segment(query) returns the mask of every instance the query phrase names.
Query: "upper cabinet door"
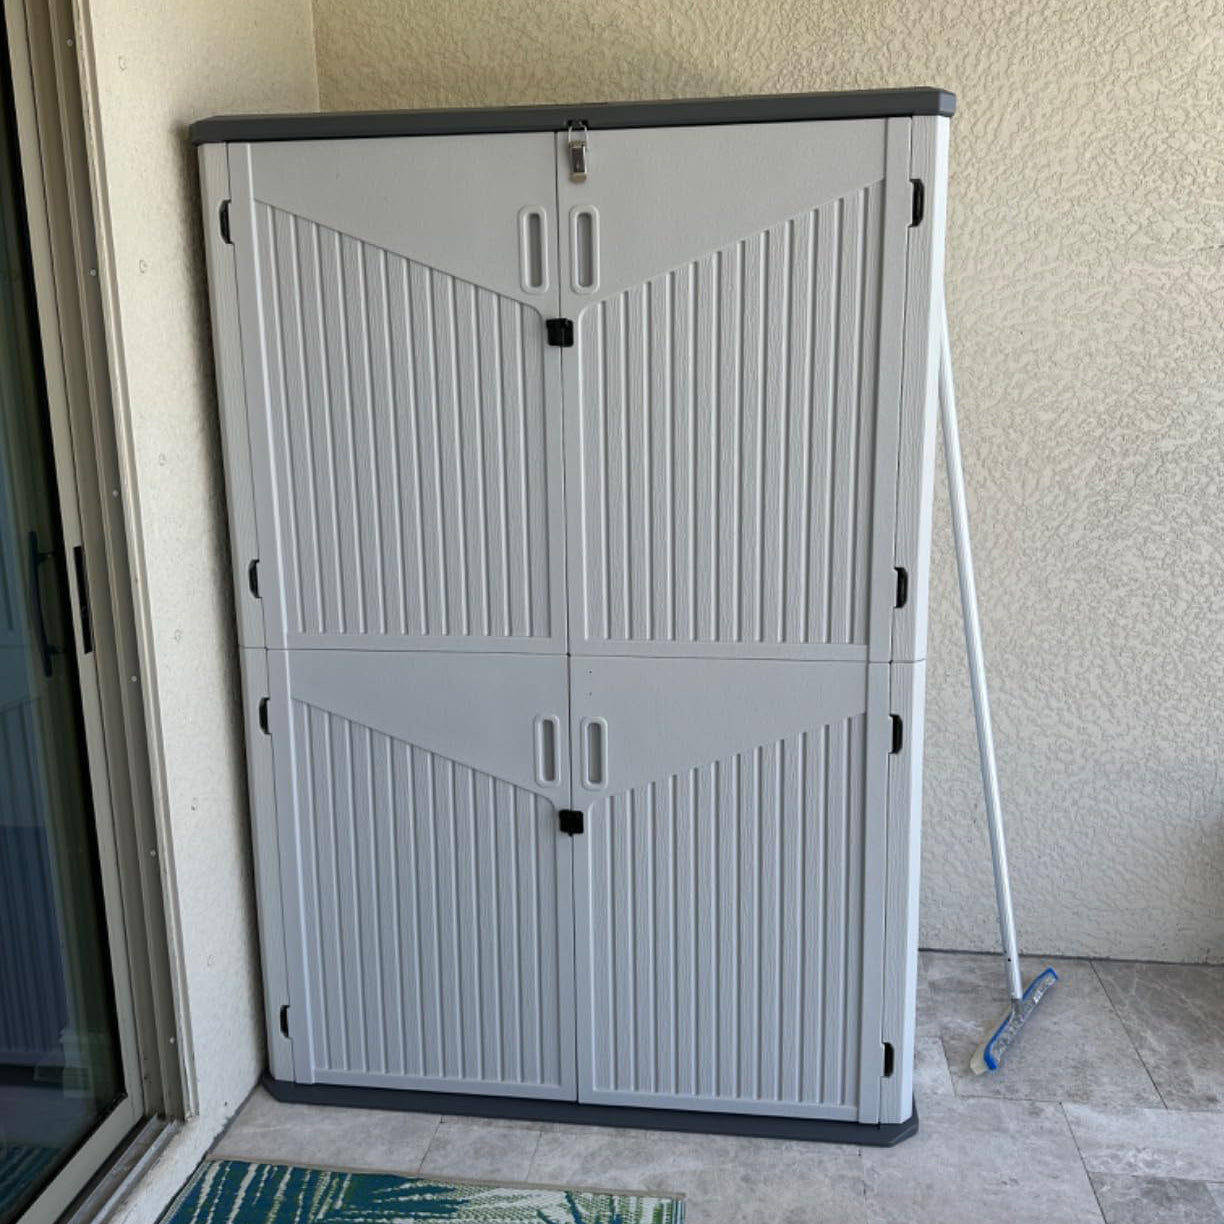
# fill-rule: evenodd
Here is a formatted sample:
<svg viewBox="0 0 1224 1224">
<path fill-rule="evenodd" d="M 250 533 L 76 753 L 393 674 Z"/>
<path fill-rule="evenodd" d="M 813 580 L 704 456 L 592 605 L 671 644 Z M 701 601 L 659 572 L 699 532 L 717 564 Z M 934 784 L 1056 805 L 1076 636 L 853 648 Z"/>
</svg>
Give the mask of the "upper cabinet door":
<svg viewBox="0 0 1224 1224">
<path fill-rule="evenodd" d="M 565 651 L 566 645 L 559 358 L 547 345 L 545 320 L 558 312 L 554 146 L 550 133 L 273 143 L 230 146 L 230 234 L 235 245 L 247 410 L 259 545 L 258 580 L 268 647 L 461 650 Z"/>
<path fill-rule="evenodd" d="M 896 587 L 893 555 L 905 249 L 911 212 L 908 119 L 596 131 L 590 133 L 585 181 L 570 176 L 569 135 L 556 137 L 562 314 L 575 320 L 576 346 L 564 355 L 571 650 L 583 654 L 678 654 L 887 660 Z"/>
</svg>

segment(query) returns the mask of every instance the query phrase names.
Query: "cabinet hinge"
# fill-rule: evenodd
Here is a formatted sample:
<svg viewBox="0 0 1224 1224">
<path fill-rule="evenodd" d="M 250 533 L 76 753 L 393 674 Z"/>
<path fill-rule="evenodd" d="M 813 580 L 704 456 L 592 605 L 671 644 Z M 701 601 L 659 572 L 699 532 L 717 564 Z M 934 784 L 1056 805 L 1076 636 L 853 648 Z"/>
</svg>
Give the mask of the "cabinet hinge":
<svg viewBox="0 0 1224 1224">
<path fill-rule="evenodd" d="M 231 201 L 227 199 L 220 202 L 219 210 L 219 224 L 220 232 L 224 242 L 228 244 L 233 244 L 231 233 L 230 218 L 230 209 Z"/>
<path fill-rule="evenodd" d="M 289 1005 L 285 1004 L 280 1008 L 279 1017 L 279 1025 L 282 1033 L 287 1039 L 290 1035 L 289 1024 Z"/>
<path fill-rule="evenodd" d="M 584 830 L 584 815 L 581 810 L 569 809 L 560 809 L 558 812 L 560 832 L 571 836 L 583 834 Z"/>
<path fill-rule="evenodd" d="M 547 342 L 549 346 L 560 347 L 572 347 L 574 343 L 574 326 L 573 321 L 567 318 L 553 318 L 546 321 Z"/>
<path fill-rule="evenodd" d="M 910 227 L 916 227 L 924 220 L 925 205 L 925 188 L 922 179 L 911 179 L 912 193 L 912 206 Z"/>
<path fill-rule="evenodd" d="M 896 567 L 896 590 L 895 605 L 896 609 L 904 608 L 908 602 L 909 582 L 907 569 L 902 567 Z"/>
<path fill-rule="evenodd" d="M 269 698 L 265 697 L 260 700 L 258 708 L 258 719 L 260 730 L 266 735 L 270 735 L 269 716 Z"/>
<path fill-rule="evenodd" d="M 256 598 L 261 598 L 258 569 L 259 565 L 259 559 L 254 559 L 250 561 L 248 568 L 248 583 L 251 594 Z"/>
<path fill-rule="evenodd" d="M 891 715 L 892 725 L 891 754 L 897 754 L 901 752 L 903 744 L 904 728 L 901 716 L 895 714 Z"/>
</svg>

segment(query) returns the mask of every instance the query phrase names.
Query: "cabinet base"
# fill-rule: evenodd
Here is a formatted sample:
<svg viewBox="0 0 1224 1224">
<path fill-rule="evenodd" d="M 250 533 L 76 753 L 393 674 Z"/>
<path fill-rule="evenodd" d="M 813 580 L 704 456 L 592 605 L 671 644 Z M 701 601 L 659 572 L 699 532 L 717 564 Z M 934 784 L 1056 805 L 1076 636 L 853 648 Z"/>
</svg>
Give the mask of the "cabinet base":
<svg viewBox="0 0 1224 1224">
<path fill-rule="evenodd" d="M 603 1126 L 738 1135 L 886 1147 L 897 1144 L 918 1132 L 919 1122 L 916 1103 L 908 1121 L 891 1124 L 871 1124 L 832 1120 L 591 1104 L 583 1102 L 320 1084 L 300 1084 L 275 1079 L 265 1072 L 261 1084 L 275 1098 L 283 1102 L 393 1110 Z"/>
</svg>

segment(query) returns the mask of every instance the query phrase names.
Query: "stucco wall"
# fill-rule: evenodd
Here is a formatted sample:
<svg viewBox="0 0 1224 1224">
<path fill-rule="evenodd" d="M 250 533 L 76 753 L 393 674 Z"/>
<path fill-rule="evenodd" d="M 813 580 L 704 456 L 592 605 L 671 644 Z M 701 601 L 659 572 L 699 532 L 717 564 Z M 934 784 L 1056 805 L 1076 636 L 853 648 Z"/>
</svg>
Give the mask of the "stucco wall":
<svg viewBox="0 0 1224 1224">
<path fill-rule="evenodd" d="M 78 0 L 78 43 L 86 92 L 108 332 L 132 557 L 144 580 L 136 592 L 163 872 L 166 880 L 182 1055 L 187 1066 L 190 1119 L 127 1208 L 131 1219 L 153 1218 L 254 1084 L 263 1062 L 262 1015 L 253 907 L 236 655 L 195 157 L 185 137 L 188 122 L 214 112 L 313 108 L 317 97 L 309 0 L 178 0 L 173 4 L 134 4 L 127 0 Z"/>
<path fill-rule="evenodd" d="M 1034 951 L 1195 960 L 1224 960 L 1224 654 L 1224 606 L 1218 580 L 1224 561 L 1224 4 L 1111 0 L 914 4 L 905 0 L 595 0 L 576 6 L 534 0 L 314 0 L 321 104 L 329 109 L 567 101 L 932 84 L 955 90 L 948 270 L 963 431 L 1022 939 Z M 996 928 L 943 494 L 935 534 L 922 938 L 928 946 L 991 947 Z"/>
</svg>

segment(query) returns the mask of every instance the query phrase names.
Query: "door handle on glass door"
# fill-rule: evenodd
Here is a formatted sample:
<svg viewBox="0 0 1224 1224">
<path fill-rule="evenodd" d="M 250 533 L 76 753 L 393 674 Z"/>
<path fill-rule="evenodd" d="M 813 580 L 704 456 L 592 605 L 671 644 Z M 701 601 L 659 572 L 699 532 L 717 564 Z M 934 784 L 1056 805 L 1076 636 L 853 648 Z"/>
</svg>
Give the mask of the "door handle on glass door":
<svg viewBox="0 0 1224 1224">
<path fill-rule="evenodd" d="M 40 551 L 37 533 L 31 529 L 28 533 L 28 548 L 29 580 L 34 610 L 34 629 L 44 677 L 52 677 L 52 656 L 62 653 L 60 648 L 49 643 L 47 635 L 41 595 L 40 570 L 42 563 L 54 555 L 52 551 Z"/>
<path fill-rule="evenodd" d="M 586 789 L 601 790 L 606 787 L 608 775 L 608 734 L 606 720 L 600 717 L 582 719 L 580 726 L 580 734 L 583 774 L 583 784 Z"/>
</svg>

